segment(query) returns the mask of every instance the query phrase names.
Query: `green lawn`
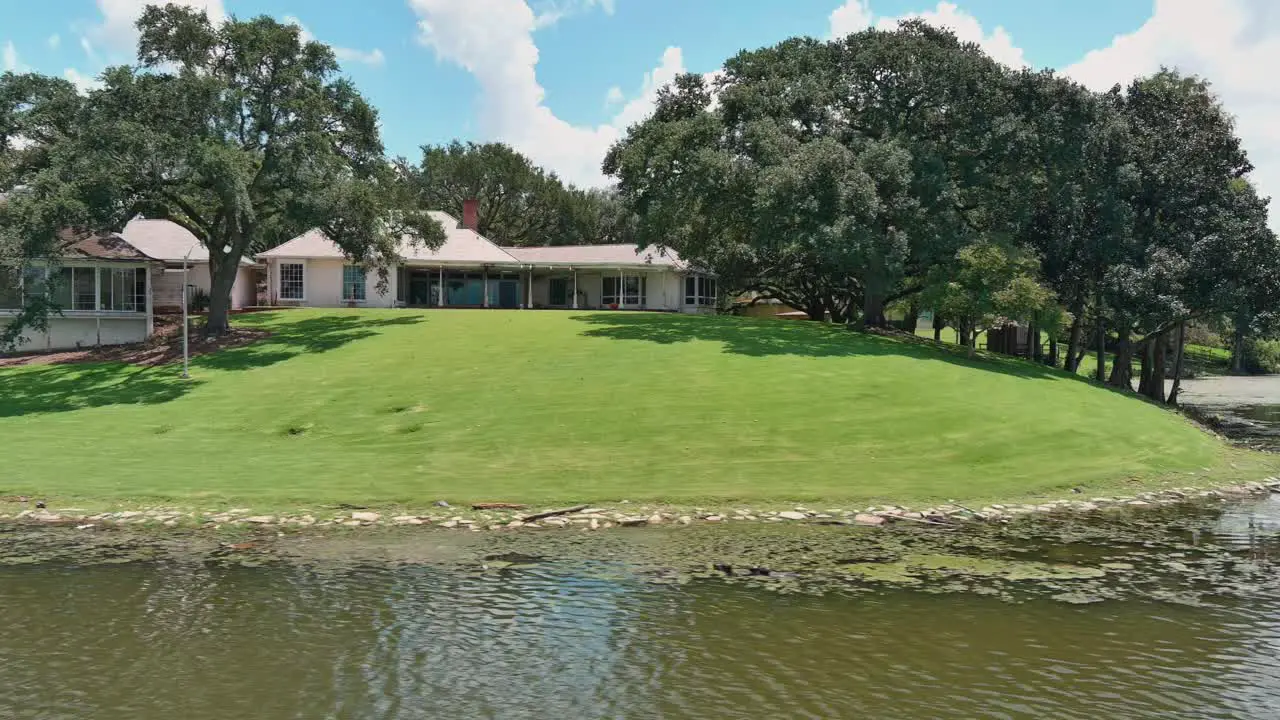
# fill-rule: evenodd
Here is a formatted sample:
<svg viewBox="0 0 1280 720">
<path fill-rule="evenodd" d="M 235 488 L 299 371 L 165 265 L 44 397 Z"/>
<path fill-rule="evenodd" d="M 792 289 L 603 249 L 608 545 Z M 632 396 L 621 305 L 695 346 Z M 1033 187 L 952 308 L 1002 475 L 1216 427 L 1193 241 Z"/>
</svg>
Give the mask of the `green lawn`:
<svg viewBox="0 0 1280 720">
<path fill-rule="evenodd" d="M 115 364 L 0 369 L 0 495 L 33 494 L 67 503 L 280 507 L 333 503 L 421 507 L 437 499 L 554 502 L 654 501 L 675 504 L 811 501 L 859 503 L 1014 498 L 1084 485 L 1099 491 L 1172 476 L 1183 485 L 1209 479 L 1243 458 L 1170 411 L 1016 359 L 964 358 L 962 351 L 853 333 L 827 325 L 762 319 L 595 312 L 301 310 L 240 316 L 237 322 L 274 331 L 268 341 L 195 359 L 189 383 L 172 367 L 146 369 Z"/>
</svg>

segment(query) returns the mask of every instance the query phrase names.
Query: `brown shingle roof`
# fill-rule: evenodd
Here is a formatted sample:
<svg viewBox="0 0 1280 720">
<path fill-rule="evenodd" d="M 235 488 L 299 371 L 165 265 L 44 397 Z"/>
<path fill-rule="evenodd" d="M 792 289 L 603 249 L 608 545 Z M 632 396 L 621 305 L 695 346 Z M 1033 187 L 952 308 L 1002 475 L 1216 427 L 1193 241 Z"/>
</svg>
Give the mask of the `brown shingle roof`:
<svg viewBox="0 0 1280 720">
<path fill-rule="evenodd" d="M 62 248 L 62 256 L 68 258 L 88 258 L 104 260 L 129 261 L 146 261 L 153 260 L 116 234 L 100 234 L 67 229 L 58 233 Z"/>
</svg>

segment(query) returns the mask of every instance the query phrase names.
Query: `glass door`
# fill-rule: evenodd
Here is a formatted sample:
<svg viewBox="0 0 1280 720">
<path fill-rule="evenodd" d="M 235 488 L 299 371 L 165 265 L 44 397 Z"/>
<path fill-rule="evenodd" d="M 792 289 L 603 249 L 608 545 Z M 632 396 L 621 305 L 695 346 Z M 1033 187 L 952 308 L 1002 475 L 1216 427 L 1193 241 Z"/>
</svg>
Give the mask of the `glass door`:
<svg viewBox="0 0 1280 720">
<path fill-rule="evenodd" d="M 565 307 L 569 305 L 568 296 L 569 291 L 567 278 L 551 278 L 549 281 L 549 305 L 556 307 Z"/>
</svg>

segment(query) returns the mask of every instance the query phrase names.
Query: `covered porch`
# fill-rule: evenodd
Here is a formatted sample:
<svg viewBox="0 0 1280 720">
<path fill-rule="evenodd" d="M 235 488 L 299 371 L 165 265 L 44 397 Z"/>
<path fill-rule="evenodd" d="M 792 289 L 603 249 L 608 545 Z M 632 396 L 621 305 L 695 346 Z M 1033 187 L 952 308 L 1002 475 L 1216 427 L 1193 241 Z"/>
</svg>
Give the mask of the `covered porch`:
<svg viewBox="0 0 1280 720">
<path fill-rule="evenodd" d="M 585 309 L 680 310 L 682 298 L 679 275 L 665 268 L 596 268 L 505 266 L 492 265 L 468 267 L 406 264 L 396 268 L 396 304 L 405 307 L 440 308 Z"/>
</svg>

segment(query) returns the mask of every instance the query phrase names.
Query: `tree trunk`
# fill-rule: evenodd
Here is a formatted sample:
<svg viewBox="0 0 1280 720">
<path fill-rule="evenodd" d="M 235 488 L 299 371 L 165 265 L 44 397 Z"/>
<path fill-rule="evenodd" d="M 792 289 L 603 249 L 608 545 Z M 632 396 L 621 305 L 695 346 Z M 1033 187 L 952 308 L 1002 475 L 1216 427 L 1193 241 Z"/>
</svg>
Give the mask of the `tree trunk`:
<svg viewBox="0 0 1280 720">
<path fill-rule="evenodd" d="M 1080 360 L 1083 356 L 1082 340 L 1083 332 L 1083 320 L 1084 310 L 1082 301 L 1078 301 L 1072 308 L 1073 319 L 1069 334 L 1065 364 L 1063 368 L 1072 373 L 1077 371 Z"/>
<path fill-rule="evenodd" d="M 215 260 L 211 256 L 209 266 L 211 277 L 211 283 L 208 315 L 204 331 L 206 335 L 222 335 L 229 332 L 229 317 L 231 306 L 231 295 L 239 266 L 238 259 L 231 256 L 225 256 Z"/>
<path fill-rule="evenodd" d="M 1152 357 L 1153 349 L 1152 340 L 1148 339 L 1142 346 L 1142 350 L 1138 390 L 1139 394 L 1146 396 L 1149 392 L 1149 388 L 1152 374 Z"/>
<path fill-rule="evenodd" d="M 1245 334 L 1239 323 L 1236 323 L 1236 327 L 1233 333 L 1231 355 L 1231 370 L 1232 374 L 1244 374 L 1245 370 Z"/>
<path fill-rule="evenodd" d="M 917 301 L 913 300 L 910 304 L 904 321 L 903 330 L 909 333 L 914 334 L 919 321 L 920 309 Z"/>
<path fill-rule="evenodd" d="M 1130 338 L 1131 330 L 1126 326 L 1120 329 L 1118 337 L 1116 357 L 1108 381 L 1109 385 L 1126 390 L 1132 390 L 1132 348 Z"/>
<path fill-rule="evenodd" d="M 935 342 L 940 343 L 941 341 L 941 331 L 946 325 L 945 321 L 935 311 L 932 318 L 933 338 Z"/>
<path fill-rule="evenodd" d="M 864 291 L 863 304 L 863 314 L 861 322 L 864 327 L 886 327 L 884 308 L 885 304 L 884 294 L 869 287 Z"/>
<path fill-rule="evenodd" d="M 1097 320 L 1096 337 L 1096 354 L 1097 366 L 1095 372 L 1095 379 L 1099 382 L 1105 382 L 1106 378 L 1105 365 L 1105 324 L 1104 320 L 1100 315 Z"/>
<path fill-rule="evenodd" d="M 1050 334 L 1049 347 L 1050 365 L 1055 368 L 1058 367 L 1059 351 L 1058 340 L 1056 334 Z"/>
<path fill-rule="evenodd" d="M 826 307 L 822 300 L 813 297 L 805 306 L 804 310 L 810 321 L 824 321 L 826 318 Z"/>
<path fill-rule="evenodd" d="M 1185 329 L 1186 323 L 1184 321 L 1179 323 L 1175 349 L 1174 373 L 1173 384 L 1166 402 L 1170 405 L 1177 405 L 1183 367 L 1185 340 Z"/>
<path fill-rule="evenodd" d="M 1163 403 L 1165 399 L 1165 390 L 1164 386 L 1166 374 L 1165 369 L 1167 338 L 1166 333 L 1160 333 L 1150 338 L 1148 353 L 1150 361 L 1149 375 L 1147 379 L 1144 395 L 1157 402 Z"/>
</svg>

